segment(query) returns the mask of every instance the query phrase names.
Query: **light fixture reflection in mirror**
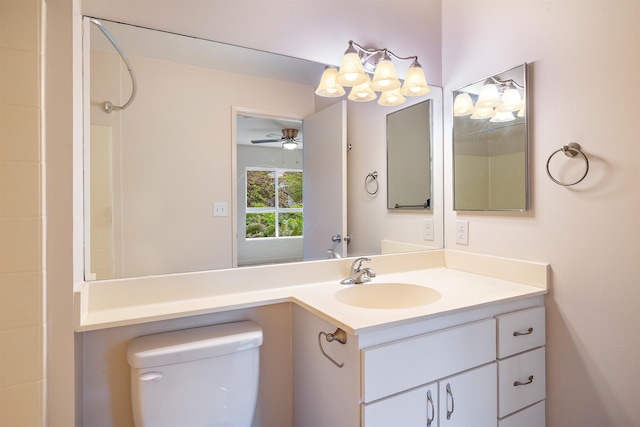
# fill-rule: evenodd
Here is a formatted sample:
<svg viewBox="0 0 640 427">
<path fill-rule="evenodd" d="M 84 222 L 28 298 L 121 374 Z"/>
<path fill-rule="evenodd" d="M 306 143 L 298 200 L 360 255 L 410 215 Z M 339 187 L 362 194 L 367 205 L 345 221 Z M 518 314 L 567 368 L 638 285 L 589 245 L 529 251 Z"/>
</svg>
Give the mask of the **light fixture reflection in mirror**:
<svg viewBox="0 0 640 427">
<path fill-rule="evenodd" d="M 527 211 L 529 207 L 528 146 L 528 123 L 526 115 L 526 90 L 527 64 L 522 65 L 458 89 L 453 92 L 454 210 L 493 211 Z"/>
</svg>

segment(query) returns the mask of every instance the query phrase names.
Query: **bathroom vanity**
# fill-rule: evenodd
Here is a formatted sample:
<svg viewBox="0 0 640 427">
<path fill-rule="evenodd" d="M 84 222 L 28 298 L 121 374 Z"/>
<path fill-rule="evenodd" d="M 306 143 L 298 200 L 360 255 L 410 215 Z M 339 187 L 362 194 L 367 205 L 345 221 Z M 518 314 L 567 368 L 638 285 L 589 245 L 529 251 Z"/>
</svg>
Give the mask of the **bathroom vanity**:
<svg viewBox="0 0 640 427">
<path fill-rule="evenodd" d="M 332 364 L 317 351 L 318 343 L 312 339 L 319 329 L 332 328 L 331 324 L 302 309 L 294 310 L 294 385 L 295 412 L 294 425 L 317 426 L 329 425 L 374 427 L 403 426 L 544 426 L 545 372 L 545 331 L 544 308 L 540 296 L 520 301 L 443 317 L 435 321 L 421 321 L 400 327 L 349 336 L 343 349 L 335 342 L 322 344 L 326 352 L 343 366 Z"/>
<path fill-rule="evenodd" d="M 115 355 L 124 350 L 131 337 L 168 330 L 240 320 L 255 310 L 268 311 L 279 306 L 282 317 L 277 321 L 268 315 L 257 320 L 265 330 L 260 376 L 265 388 L 264 405 L 292 412 L 281 425 L 304 426 L 455 426 L 544 426 L 545 375 L 545 349 L 544 296 L 547 292 L 549 265 L 446 250 L 377 256 L 367 265 L 376 270 L 376 276 L 369 284 L 344 286 L 339 281 L 349 275 L 350 259 L 344 259 L 185 275 L 148 277 L 144 279 L 89 282 L 76 294 L 77 331 L 91 333 L 85 337 L 86 360 Z M 84 376 L 91 389 L 101 381 L 111 388 L 128 380 L 128 375 L 113 366 L 108 379 L 97 366 Z M 412 304 L 421 293 L 402 299 L 412 286 L 428 288 L 429 301 Z M 92 402 L 91 417 L 97 417 L 100 410 L 112 417 L 107 404 Z M 383 292 L 375 301 L 379 308 L 366 308 L 369 291 L 378 289 Z M 280 387 L 279 399 L 291 406 L 273 401 L 273 387 Z M 338 331 L 344 331 L 345 343 L 326 338 L 339 336 Z M 257 425 L 267 425 L 274 420 L 265 414 Z M 126 412 L 121 420 L 111 425 L 127 425 Z M 196 318 L 200 324 L 187 324 Z M 118 396 L 124 406 L 126 397 Z"/>
</svg>

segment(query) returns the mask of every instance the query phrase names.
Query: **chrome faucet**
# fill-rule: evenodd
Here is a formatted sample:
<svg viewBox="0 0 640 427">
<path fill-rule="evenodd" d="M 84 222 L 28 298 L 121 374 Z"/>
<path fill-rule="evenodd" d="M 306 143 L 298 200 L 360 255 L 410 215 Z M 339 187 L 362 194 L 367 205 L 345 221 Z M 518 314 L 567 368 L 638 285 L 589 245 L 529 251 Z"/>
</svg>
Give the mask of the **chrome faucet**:
<svg viewBox="0 0 640 427">
<path fill-rule="evenodd" d="M 351 266 L 350 271 L 350 277 L 341 281 L 342 284 L 360 284 L 368 282 L 376 275 L 375 271 L 371 268 L 363 268 L 362 266 L 363 262 L 371 262 L 371 258 L 362 257 L 354 260 Z"/>
</svg>

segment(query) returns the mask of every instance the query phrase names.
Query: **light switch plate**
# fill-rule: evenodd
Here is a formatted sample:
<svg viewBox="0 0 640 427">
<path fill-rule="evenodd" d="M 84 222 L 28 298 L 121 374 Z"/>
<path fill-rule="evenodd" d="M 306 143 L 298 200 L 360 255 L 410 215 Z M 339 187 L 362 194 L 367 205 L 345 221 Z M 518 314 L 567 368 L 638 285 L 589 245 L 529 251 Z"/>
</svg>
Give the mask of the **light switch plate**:
<svg viewBox="0 0 640 427">
<path fill-rule="evenodd" d="M 213 207 L 213 216 L 216 217 L 226 217 L 227 215 L 228 210 L 228 206 L 226 202 L 214 202 Z"/>
</svg>

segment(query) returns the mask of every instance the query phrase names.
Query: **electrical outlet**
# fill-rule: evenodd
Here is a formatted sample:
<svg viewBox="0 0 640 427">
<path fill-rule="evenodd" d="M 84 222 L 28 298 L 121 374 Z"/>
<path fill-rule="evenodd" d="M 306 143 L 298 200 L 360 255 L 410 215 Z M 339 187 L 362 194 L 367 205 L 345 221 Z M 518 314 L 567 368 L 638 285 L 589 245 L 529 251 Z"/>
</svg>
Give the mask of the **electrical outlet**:
<svg viewBox="0 0 640 427">
<path fill-rule="evenodd" d="M 228 207 L 226 202 L 214 202 L 213 207 L 213 216 L 216 217 L 226 217 L 227 215 Z"/>
<path fill-rule="evenodd" d="M 423 237 L 424 240 L 434 240 L 434 223 L 432 218 L 424 218 L 422 223 Z"/>
<path fill-rule="evenodd" d="M 459 244 L 468 245 L 468 220 L 456 220 L 456 243 Z"/>
</svg>

